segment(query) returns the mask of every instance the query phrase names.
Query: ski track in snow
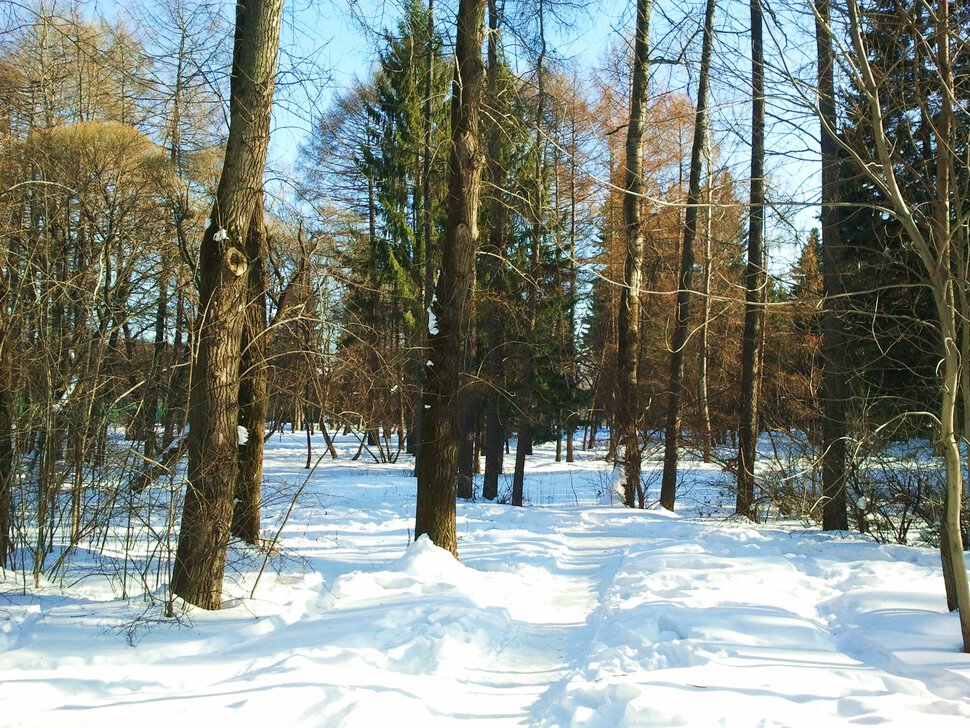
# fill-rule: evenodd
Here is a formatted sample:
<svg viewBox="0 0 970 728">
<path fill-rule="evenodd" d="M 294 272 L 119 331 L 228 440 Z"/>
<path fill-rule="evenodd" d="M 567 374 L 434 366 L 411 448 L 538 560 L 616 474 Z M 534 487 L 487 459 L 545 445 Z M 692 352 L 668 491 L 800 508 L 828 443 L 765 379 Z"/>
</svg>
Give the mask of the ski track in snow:
<svg viewBox="0 0 970 728">
<path fill-rule="evenodd" d="M 535 507 L 519 509 L 488 503 L 459 504 L 460 563 L 422 538 L 404 551 L 413 521 L 414 482 L 404 466 L 368 466 L 347 460 L 348 441 L 341 461 L 324 462 L 283 533 L 278 556 L 251 601 L 244 598 L 260 558 L 238 551 L 229 580 L 232 607 L 213 614 L 192 610 L 189 627 L 138 621 L 144 605 L 112 599 L 98 579 L 21 594 L 9 578 L 0 597 L 0 726 L 84 726 L 135 721 L 143 727 L 227 720 L 236 726 L 425 726 L 760 726 L 890 725 L 965 726 L 970 715 L 970 656 L 960 653 L 957 617 L 945 612 L 937 558 L 931 550 L 879 545 L 859 537 L 688 516 L 712 508 L 722 473 L 689 468 L 682 515 L 623 509 L 597 503 L 610 474 L 602 462 L 555 465 L 542 449 L 531 462 L 525 488 Z M 272 440 L 266 460 L 270 511 L 274 485 L 303 482 L 302 434 Z M 135 629 L 135 647 L 125 638 Z"/>
</svg>

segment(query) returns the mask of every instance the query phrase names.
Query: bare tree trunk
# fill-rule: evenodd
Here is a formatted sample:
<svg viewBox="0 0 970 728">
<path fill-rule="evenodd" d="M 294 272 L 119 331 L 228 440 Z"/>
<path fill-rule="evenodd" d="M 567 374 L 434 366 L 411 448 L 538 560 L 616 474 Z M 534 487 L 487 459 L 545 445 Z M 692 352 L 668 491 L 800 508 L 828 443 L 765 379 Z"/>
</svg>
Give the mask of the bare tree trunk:
<svg viewBox="0 0 970 728">
<path fill-rule="evenodd" d="M 484 160 L 479 137 L 479 113 L 481 101 L 483 69 L 481 54 L 484 31 L 485 0 L 460 0 L 458 10 L 451 120 L 452 140 L 449 158 L 447 216 L 442 251 L 442 267 L 433 307 L 438 330 L 429 336 L 430 353 L 425 372 L 424 411 L 421 448 L 417 468 L 418 477 L 415 537 L 427 534 L 436 545 L 457 555 L 456 504 L 457 449 L 459 432 L 457 400 L 461 383 L 462 343 L 470 326 L 478 233 L 477 222 L 481 172 Z"/>
<path fill-rule="evenodd" d="M 818 102 L 821 127 L 822 191 L 821 224 L 822 244 L 823 286 L 826 303 L 823 313 L 823 335 L 822 339 L 823 373 L 821 397 L 823 410 L 822 427 L 822 485 L 823 505 L 822 524 L 824 530 L 848 530 L 848 521 L 846 503 L 846 440 L 844 369 L 845 354 L 842 317 L 841 250 L 839 213 L 837 126 L 833 61 L 831 44 L 829 0 L 817 0 L 816 36 L 818 72 Z"/>
<path fill-rule="evenodd" d="M 576 336 L 577 276 L 576 244 L 577 230 L 577 198 L 576 183 L 578 168 L 577 118 L 571 113 L 571 144 L 570 157 L 571 163 L 570 186 L 569 274 L 569 310 L 567 340 L 567 348 L 570 385 L 574 393 L 579 390 Z M 575 410 L 567 413 L 565 424 L 566 446 L 566 463 L 574 463 Z M 571 397 L 571 401 L 575 407 L 575 401 Z"/>
<path fill-rule="evenodd" d="M 469 500 L 474 498 L 474 443 L 476 432 L 476 423 L 478 418 L 479 398 L 476 387 L 464 386 L 461 391 L 459 398 L 460 406 L 459 429 L 458 468 L 459 474 L 457 496 L 462 499 Z M 473 354 L 474 344 L 473 337 L 469 336 L 465 345 L 466 357 L 467 361 L 463 367 L 463 372 L 470 371 L 473 364 Z"/>
<path fill-rule="evenodd" d="M 542 132 L 544 105 L 544 63 L 546 51 L 546 43 L 544 29 L 544 1 L 539 0 L 538 15 L 540 47 L 536 63 L 537 97 L 535 111 L 535 126 L 534 149 L 535 159 L 534 176 L 533 219 L 528 274 L 526 278 L 527 291 L 526 316 L 519 389 L 516 400 L 519 411 L 516 452 L 512 486 L 512 506 L 522 506 L 524 491 L 524 471 L 526 455 L 532 455 L 533 376 L 535 368 L 535 338 L 537 318 L 539 265 L 541 253 L 541 244 L 544 228 L 544 183 L 543 179 L 544 147 Z"/>
<path fill-rule="evenodd" d="M 184 430 L 187 414 L 184 404 L 184 386 L 188 361 L 190 355 L 184 341 L 187 325 L 183 293 L 180 289 L 176 296 L 174 319 L 174 332 L 170 371 L 167 373 L 166 388 L 168 399 L 162 418 L 163 429 L 161 450 L 165 451 L 170 447 L 178 431 Z"/>
<path fill-rule="evenodd" d="M 704 463 L 710 463 L 713 457 L 712 448 L 713 438 L 708 388 L 709 342 L 709 330 L 711 311 L 712 249 L 713 219 L 713 177 L 711 173 L 712 157 L 709 139 L 706 149 L 708 173 L 706 229 L 704 243 L 704 271 L 702 288 L 703 298 L 703 312 L 700 335 L 699 407 L 701 415 L 702 454 Z"/>
<path fill-rule="evenodd" d="M 761 0 L 750 0 L 752 63 L 752 127 L 750 205 L 747 259 L 744 276 L 746 296 L 742 352 L 741 403 L 737 481 L 736 512 L 753 520 L 756 516 L 754 493 L 754 472 L 759 425 L 759 390 L 764 308 L 762 303 L 766 282 L 766 273 L 763 265 L 764 255 L 765 185 L 764 181 L 765 129 L 764 67 L 763 48 L 763 12 Z"/>
<path fill-rule="evenodd" d="M 499 400 L 497 396 L 487 400 L 487 408 L 485 414 L 485 435 L 484 439 L 485 465 L 483 477 L 483 497 L 489 500 L 494 500 L 498 495 L 498 478 L 503 470 L 505 433 L 499 410 Z"/>
<path fill-rule="evenodd" d="M 167 256 L 161 254 L 161 268 L 158 283 L 158 299 L 156 307 L 153 348 L 148 380 L 142 385 L 146 390 L 141 406 L 141 410 L 134 424 L 134 439 L 144 439 L 143 452 L 147 460 L 152 460 L 158 452 L 158 443 L 155 428 L 158 421 L 158 409 L 160 404 L 164 404 L 165 398 L 163 392 L 164 386 L 163 369 L 164 352 L 166 347 L 165 332 L 168 309 L 169 263 Z"/>
<path fill-rule="evenodd" d="M 943 575 L 947 586 L 948 602 L 954 602 L 959 612 L 964 651 L 970 653 L 970 591 L 960 522 L 963 491 L 963 464 L 957 437 L 957 405 L 961 368 L 968 365 L 960 360 L 957 322 L 967 311 L 957 312 L 956 289 L 967 284 L 960 271 L 954 276 L 952 265 L 955 243 L 962 243 L 959 253 L 965 255 L 966 240 L 963 236 L 963 215 L 955 230 L 952 221 L 952 204 L 963 205 L 956 187 L 958 183 L 953 165 L 952 139 L 954 130 L 953 91 L 956 87 L 952 76 L 950 5 L 946 0 L 937 4 L 936 21 L 936 61 L 942 88 L 938 125 L 936 131 L 938 137 L 935 211 L 933 232 L 936 239 L 941 263 L 934 271 L 938 277 L 945 275 L 934 287 L 934 296 L 942 325 L 942 338 L 944 350 L 941 415 L 941 434 L 947 477 L 947 489 L 941 539 Z"/>
<path fill-rule="evenodd" d="M 421 179 L 422 183 L 421 200 L 421 235 L 415 237 L 419 244 L 415 255 L 419 290 L 422 290 L 422 322 L 426 331 L 428 320 L 428 311 L 431 306 L 433 290 L 432 257 L 433 228 L 432 209 L 431 174 L 433 125 L 432 110 L 435 53 L 434 16 L 434 0 L 428 0 L 425 46 L 426 60 L 422 114 L 423 134 Z M 420 450 L 424 410 L 423 402 L 424 351 L 418 351 L 416 363 L 416 393 L 412 418 L 412 426 L 407 438 L 408 452 L 417 456 Z"/>
<path fill-rule="evenodd" d="M 643 125 L 646 108 L 649 55 L 649 24 L 652 0 L 636 0 L 636 22 L 629 123 L 627 128 L 623 212 L 626 247 L 623 287 L 620 298 L 618 331 L 616 411 L 617 431 L 615 435 L 618 444 L 622 446 L 625 477 L 625 502 L 628 507 L 635 507 L 637 494 L 641 492 L 641 466 L 638 429 L 639 418 L 638 373 L 640 292 L 643 257 L 643 234 L 641 220 Z"/>
<path fill-rule="evenodd" d="M 251 544 L 259 544 L 261 495 L 264 447 L 264 434 L 269 402 L 267 389 L 265 352 L 267 343 L 267 318 L 265 261 L 268 254 L 262 193 L 260 194 L 251 219 L 246 240 L 246 254 L 249 264 L 246 283 L 245 319 L 243 325 L 241 344 L 239 403 L 239 424 L 246 432 L 245 442 L 240 442 L 238 453 L 239 463 L 231 534 Z"/>
<path fill-rule="evenodd" d="M 283 0 L 239 0 L 237 4 L 230 105 L 230 126 L 223 168 L 209 226 L 203 238 L 199 262 L 199 315 L 197 321 L 197 347 L 190 394 L 188 483 L 172 580 L 172 591 L 189 603 L 208 609 L 219 609 L 238 468 L 238 417 L 239 357 L 246 289 L 247 256 L 241 248 L 258 201 L 267 149 Z"/>
<path fill-rule="evenodd" d="M 491 501 L 498 497 L 498 477 L 503 473 L 504 457 L 505 427 L 501 419 L 501 388 L 504 377 L 503 354 L 505 350 L 503 320 L 498 308 L 503 291 L 501 275 L 506 209 L 501 198 L 501 179 L 503 174 L 500 157 L 502 130 L 500 122 L 506 105 L 498 87 L 498 38 L 500 18 L 496 0 L 488 0 L 487 73 L 489 114 L 484 119 L 487 143 L 487 163 L 491 186 L 488 203 L 489 228 L 483 258 L 484 284 L 489 296 L 483 301 L 485 346 L 483 369 L 487 382 L 483 397 L 485 419 L 483 497 Z"/>
<path fill-rule="evenodd" d="M 687 204 L 681 253 L 680 273 L 671 353 L 665 433 L 664 465 L 660 499 L 661 506 L 669 510 L 674 510 L 678 465 L 678 452 L 681 424 L 681 400 L 683 385 L 684 359 L 689 330 L 689 306 L 693 283 L 694 251 L 700 202 L 700 188 L 707 131 L 707 91 L 714 29 L 713 25 L 716 0 L 707 0 L 705 14 L 702 50 L 688 186 Z"/>
<path fill-rule="evenodd" d="M 0 569 L 6 567 L 13 553 L 12 530 L 12 498 L 15 469 L 15 455 L 14 424 L 15 406 L 13 386 L 12 358 L 8 331 L 6 323 L 0 323 Z"/>
</svg>

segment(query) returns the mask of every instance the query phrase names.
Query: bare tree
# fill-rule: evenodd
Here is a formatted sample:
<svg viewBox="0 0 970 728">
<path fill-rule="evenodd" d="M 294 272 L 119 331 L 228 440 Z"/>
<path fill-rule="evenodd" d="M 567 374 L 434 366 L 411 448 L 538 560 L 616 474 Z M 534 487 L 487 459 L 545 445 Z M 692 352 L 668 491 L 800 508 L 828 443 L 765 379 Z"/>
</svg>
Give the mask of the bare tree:
<svg viewBox="0 0 970 728">
<path fill-rule="evenodd" d="M 841 311 L 842 306 L 840 220 L 838 204 L 838 161 L 837 124 L 832 41 L 828 31 L 830 24 L 830 9 L 828 0 L 817 0 L 816 5 L 816 26 L 818 98 L 818 112 L 821 123 L 822 186 L 821 231 L 823 266 L 823 284 L 826 303 L 823 314 L 823 337 L 822 341 L 823 375 L 821 391 L 823 464 L 822 483 L 824 530 L 846 530 L 848 526 L 846 503 L 846 477 L 845 362 L 844 339 Z"/>
<path fill-rule="evenodd" d="M 737 465 L 737 484 L 736 513 L 752 519 L 756 518 L 754 492 L 754 472 L 759 425 L 760 370 L 764 319 L 764 300 L 767 282 L 764 260 L 765 186 L 765 103 L 764 88 L 765 74 L 763 48 L 763 10 L 761 0 L 750 0 L 752 67 L 751 81 L 752 103 L 750 205 L 747 258 L 744 277 L 745 285 L 745 315 L 742 356 L 741 391 L 741 415 L 739 429 L 739 451 Z"/>
<path fill-rule="evenodd" d="M 488 382 L 482 400 L 485 416 L 483 497 L 492 501 L 498 497 L 498 479 L 503 469 L 505 433 L 505 427 L 501 417 L 501 398 L 499 387 L 504 375 L 503 357 L 505 333 L 497 302 L 502 290 L 501 264 L 506 232 L 507 211 L 502 198 L 501 182 L 503 172 L 500 154 L 503 133 L 502 124 L 507 105 L 506 96 L 499 88 L 499 29 L 501 13 L 497 0 L 488 0 L 487 72 L 488 113 L 485 118 L 488 174 L 490 185 L 487 198 L 489 224 L 483 259 L 484 284 L 488 297 L 480 311 L 484 310 L 484 355 L 483 370 Z"/>
<path fill-rule="evenodd" d="M 521 367 L 516 403 L 519 413 L 517 421 L 517 437 L 511 501 L 514 506 L 523 506 L 525 457 L 532 452 L 533 398 L 533 376 L 535 372 L 535 359 L 537 312 L 539 294 L 539 266 L 545 225 L 544 212 L 544 186 L 543 173 L 545 161 L 545 143 L 543 133 L 543 119 L 545 104 L 544 92 L 546 47 L 544 1 L 539 0 L 537 8 L 538 36 L 539 46 L 535 70 L 536 83 L 535 122 L 533 148 L 534 160 L 531 207 L 532 223 L 530 232 L 529 269 L 525 277 L 527 289 L 523 341 L 521 348 Z"/>
<path fill-rule="evenodd" d="M 675 326 L 672 339 L 665 433 L 664 465 L 660 501 L 662 507 L 673 510 L 675 501 L 681 419 L 681 398 L 683 387 L 684 359 L 689 330 L 689 306 L 693 282 L 694 256 L 694 245 L 697 235 L 703 162 L 707 131 L 707 96 L 714 30 L 713 25 L 716 0 L 707 0 L 705 14 L 697 100 L 690 166 L 676 306 Z"/>
<path fill-rule="evenodd" d="M 623 221 L 626 245 L 623 283 L 619 311 L 617 361 L 617 425 L 619 442 L 622 446 L 625 480 L 625 504 L 634 508 L 638 496 L 642 507 L 641 460 L 639 444 L 639 405 L 638 362 L 640 315 L 640 293 L 644 242 L 641 218 L 643 135 L 643 125 L 646 108 L 649 59 L 649 25 L 652 0 L 637 0 L 633 64 L 631 83 L 630 110 L 626 141 L 623 208 Z"/>
<path fill-rule="evenodd" d="M 238 414 L 239 356 L 247 287 L 247 257 L 243 247 L 258 202 L 267 150 L 283 0 L 240 0 L 237 4 L 230 96 L 230 125 L 224 163 L 209 225 L 203 238 L 199 260 L 199 309 L 189 411 L 189 452 L 188 483 L 172 581 L 173 592 L 189 603 L 208 609 L 219 609 L 238 468 Z"/>
<path fill-rule="evenodd" d="M 887 116 L 912 110 L 896 108 L 900 98 L 891 74 L 881 73 L 873 59 L 874 52 L 867 31 L 870 21 L 856 0 L 848 0 L 838 20 L 844 23 L 845 41 L 831 57 L 846 75 L 859 99 L 852 111 L 870 139 L 872 148 L 852 143 L 850 138 L 836 137 L 841 151 L 885 200 L 882 210 L 894 216 L 922 267 L 922 278 L 932 296 L 938 340 L 940 401 L 936 412 L 938 447 L 944 462 L 946 486 L 944 510 L 940 525 L 942 567 L 949 608 L 959 610 L 964 651 L 970 652 L 970 595 L 960 522 L 964 463 L 958 440 L 957 412 L 965 363 L 962 359 L 961 342 L 966 342 L 968 307 L 966 268 L 970 255 L 966 230 L 969 212 L 966 196 L 966 163 L 955 144 L 959 88 L 953 73 L 952 47 L 963 42 L 959 19 L 951 17 L 951 3 L 945 0 L 929 5 L 919 4 L 917 13 L 927 13 L 925 29 L 918 34 L 915 51 L 933 62 L 922 74 L 921 85 L 909 98 L 933 134 L 935 167 L 910 185 L 900 176 L 908 164 L 890 134 Z M 822 41 L 829 47 L 844 37 L 834 30 L 837 20 L 828 18 L 824 4 L 810 3 Z M 825 90 L 817 108 L 824 133 L 831 137 L 831 113 L 823 106 Z M 900 5 L 899 13 L 910 12 Z"/>
<path fill-rule="evenodd" d="M 231 533 L 251 544 L 258 544 L 259 536 L 265 426 L 269 403 L 266 376 L 266 349 L 269 333 L 267 327 L 267 279 L 265 267 L 268 250 L 267 233 L 264 219 L 263 196 L 259 193 L 246 236 L 245 249 L 248 265 L 244 298 L 245 311 L 241 337 L 239 388 L 239 426 L 244 434 L 240 437 L 238 455 L 239 461 Z"/>
</svg>

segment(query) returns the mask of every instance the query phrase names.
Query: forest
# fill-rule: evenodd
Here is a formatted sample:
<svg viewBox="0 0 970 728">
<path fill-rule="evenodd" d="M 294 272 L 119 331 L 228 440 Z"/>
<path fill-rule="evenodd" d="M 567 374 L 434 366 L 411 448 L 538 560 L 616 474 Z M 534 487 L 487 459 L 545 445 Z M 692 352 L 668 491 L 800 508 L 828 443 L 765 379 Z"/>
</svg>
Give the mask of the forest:
<svg viewBox="0 0 970 728">
<path fill-rule="evenodd" d="M 528 472 L 540 456 L 563 467 L 602 463 L 618 506 L 678 513 L 700 466 L 717 475 L 731 523 L 778 524 L 934 549 L 948 612 L 958 619 L 962 650 L 970 653 L 970 594 L 965 557 L 970 518 L 965 506 L 970 417 L 970 196 L 970 5 L 952 0 L 750 0 L 746 2 L 631 0 L 616 12 L 608 45 L 590 49 L 575 38 L 602 21 L 600 3 L 571 0 L 403 0 L 399 5 L 333 7 L 359 29 L 367 69 L 345 84 L 334 83 L 325 47 L 334 32 L 314 25 L 314 2 L 167 0 L 133 5 L 31 0 L 0 2 L 0 556 L 5 590 L 28 592 L 108 573 L 118 597 L 152 604 L 160 621 L 227 606 L 226 584 L 241 558 L 277 558 L 281 534 L 322 464 L 406 469 L 414 501 L 405 533 L 459 557 L 464 504 L 533 508 Z M 288 442 L 290 481 L 266 463 L 274 442 Z"/>
</svg>

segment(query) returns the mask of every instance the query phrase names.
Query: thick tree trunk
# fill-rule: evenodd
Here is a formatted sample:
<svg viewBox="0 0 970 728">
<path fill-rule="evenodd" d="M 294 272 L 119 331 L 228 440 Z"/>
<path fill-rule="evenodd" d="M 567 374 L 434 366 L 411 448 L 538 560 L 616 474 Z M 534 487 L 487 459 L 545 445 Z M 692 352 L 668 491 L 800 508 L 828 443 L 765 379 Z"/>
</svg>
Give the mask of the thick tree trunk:
<svg viewBox="0 0 970 728">
<path fill-rule="evenodd" d="M 249 227 L 245 251 L 249 266 L 246 277 L 245 310 L 241 344 L 239 399 L 239 424 L 246 432 L 245 442 L 240 442 L 238 453 L 239 463 L 231 534 L 251 544 L 258 545 L 260 536 L 260 516 L 264 445 L 264 434 L 269 403 L 267 390 L 265 353 L 267 344 L 267 286 L 265 265 L 268 249 L 264 219 L 262 194 L 260 193 Z"/>
<path fill-rule="evenodd" d="M 713 37 L 713 25 L 716 0 L 707 0 L 705 14 L 702 50 L 688 186 L 687 205 L 682 246 L 674 331 L 672 340 L 665 433 L 664 465 L 660 499 L 661 506 L 669 510 L 674 510 L 678 464 L 678 452 L 681 424 L 681 399 L 682 395 L 685 351 L 689 333 L 689 308 L 693 282 L 694 248 L 697 231 L 702 169 L 707 130 L 707 92 Z"/>
<path fill-rule="evenodd" d="M 481 101 L 483 69 L 481 51 L 484 33 L 485 0 L 459 0 L 451 120 L 452 140 L 449 158 L 447 216 L 442 251 L 442 267 L 433 307 L 438 329 L 429 336 L 430 353 L 425 372 L 424 411 L 421 448 L 417 468 L 418 474 L 415 537 L 427 534 L 436 545 L 457 555 L 456 515 L 458 422 L 458 399 L 461 382 L 462 344 L 470 327 L 478 234 L 477 221 L 481 172 L 484 160 L 479 137 L 479 113 Z"/>
<path fill-rule="evenodd" d="M 625 478 L 625 502 L 628 507 L 635 507 L 637 495 L 642 492 L 641 479 L 641 465 L 638 429 L 639 418 L 638 373 L 640 302 L 640 292 L 643 252 L 643 234 L 641 220 L 643 126 L 646 107 L 649 58 L 649 24 L 652 0 L 636 0 L 636 22 L 629 122 L 627 127 L 623 211 L 623 219 L 626 244 L 623 287 L 620 298 L 618 332 L 616 400 L 616 439 L 622 450 Z"/>
<path fill-rule="evenodd" d="M 226 554 L 237 482 L 239 357 L 246 291 L 247 256 L 242 249 L 262 184 L 267 149 L 283 0 L 238 0 L 236 8 L 236 24 L 230 93 L 230 125 L 223 168 L 209 225 L 202 241 L 199 260 L 199 315 L 196 322 L 196 354 L 190 391 L 188 483 L 172 579 L 172 591 L 189 603 L 208 609 L 220 608 Z"/>
<path fill-rule="evenodd" d="M 476 431 L 476 425 L 481 404 L 478 382 L 467 376 L 474 368 L 476 355 L 476 343 L 474 327 L 471 323 L 463 335 L 461 372 L 462 380 L 458 397 L 459 411 L 458 483 L 456 496 L 465 500 L 472 500 L 474 496 L 474 451 Z M 473 296 L 470 308 L 469 321 L 473 323 L 476 319 L 476 302 Z"/>
<path fill-rule="evenodd" d="M 837 121 L 836 116 L 834 74 L 830 30 L 829 0 L 819 0 L 816 4 L 816 31 L 818 78 L 818 101 L 821 130 L 822 188 L 821 224 L 822 242 L 823 286 L 826 304 L 823 313 L 823 333 L 822 342 L 823 372 L 821 397 L 823 414 L 822 423 L 822 487 L 823 503 L 822 524 L 824 530 L 848 530 L 848 521 L 846 503 L 846 438 L 844 371 L 845 352 L 842 320 L 841 251 L 839 225 Z"/>
<path fill-rule="evenodd" d="M 944 341 L 940 435 L 946 474 L 946 486 L 945 509 L 941 525 L 941 560 L 948 604 L 952 612 L 954 605 L 960 614 L 960 623 L 964 652 L 970 652 L 970 590 L 960 520 L 963 490 L 963 464 L 956 431 L 960 363 L 956 340 L 956 326 L 953 321 L 954 305 L 951 281 L 944 285 L 935 285 L 934 292 L 939 316 L 943 324 L 941 333 Z"/>
<path fill-rule="evenodd" d="M 741 406 L 737 479 L 736 512 L 753 520 L 756 516 L 754 493 L 754 472 L 759 425 L 759 405 L 760 371 L 766 278 L 763 243 L 765 188 L 764 176 L 765 134 L 764 64 L 763 53 L 763 12 L 761 0 L 750 0 L 752 63 L 752 127 L 750 205 L 747 259 L 744 276 L 746 297 L 742 351 Z"/>
</svg>

